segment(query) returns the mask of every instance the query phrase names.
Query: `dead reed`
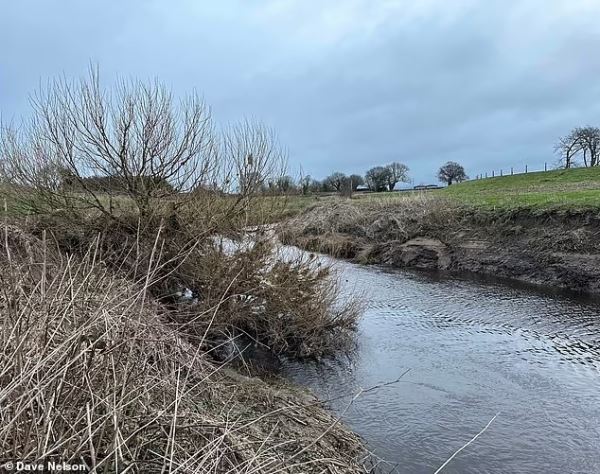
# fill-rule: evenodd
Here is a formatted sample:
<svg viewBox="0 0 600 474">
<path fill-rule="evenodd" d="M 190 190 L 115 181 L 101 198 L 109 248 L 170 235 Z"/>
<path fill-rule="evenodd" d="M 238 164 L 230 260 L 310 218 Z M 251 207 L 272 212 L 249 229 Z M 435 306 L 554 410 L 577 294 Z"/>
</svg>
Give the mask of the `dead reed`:
<svg viewBox="0 0 600 474">
<path fill-rule="evenodd" d="M 6 458 L 29 460 L 55 459 L 86 463 L 93 472 L 232 472 L 340 472 L 362 472 L 358 460 L 362 453 L 359 441 L 314 401 L 281 383 L 270 386 L 257 379 L 243 377 L 210 360 L 200 346 L 189 339 L 189 333 L 154 296 L 151 289 L 161 278 L 161 241 L 157 238 L 148 258 L 145 277 L 134 282 L 120 276 L 103 260 L 99 238 L 81 255 L 60 253 L 49 237 L 38 239 L 14 226 L 4 226 L 0 258 L 0 304 L 2 319 L 0 363 L 0 450 Z M 284 287 L 281 277 L 291 275 L 274 268 L 271 286 Z M 219 320 L 223 303 L 196 314 L 210 314 L 214 321 Z M 222 293 L 220 301 L 236 298 Z M 202 326 L 209 338 L 210 325 Z"/>
<path fill-rule="evenodd" d="M 424 195 L 404 198 L 340 200 L 332 201 L 311 207 L 299 216 L 280 225 L 280 238 L 286 243 L 293 244 L 309 250 L 330 254 L 338 257 L 357 258 L 362 261 L 368 260 L 368 253 L 379 244 L 393 242 L 403 243 L 415 237 L 425 235 L 440 238 L 445 238 L 458 227 L 457 225 L 464 215 L 464 210 L 445 199 Z"/>
</svg>

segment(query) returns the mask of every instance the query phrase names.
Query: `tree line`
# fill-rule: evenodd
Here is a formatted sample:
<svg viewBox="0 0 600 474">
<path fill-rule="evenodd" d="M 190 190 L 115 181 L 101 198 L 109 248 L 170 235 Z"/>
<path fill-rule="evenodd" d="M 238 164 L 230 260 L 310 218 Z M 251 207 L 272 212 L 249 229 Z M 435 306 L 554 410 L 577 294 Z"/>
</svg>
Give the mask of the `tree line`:
<svg viewBox="0 0 600 474">
<path fill-rule="evenodd" d="M 288 175 L 262 183 L 263 193 L 280 193 L 285 194 L 294 193 L 303 195 L 323 192 L 336 193 L 347 195 L 351 194 L 361 187 L 372 192 L 378 192 L 393 191 L 398 183 L 410 183 L 408 166 L 399 162 L 393 162 L 387 165 L 371 167 L 364 175 L 354 174 L 348 175 L 342 172 L 337 171 L 321 180 L 314 179 L 309 175 L 303 175 L 297 180 Z M 449 161 L 438 170 L 438 180 L 448 185 L 466 180 L 468 177 L 463 166 L 456 162 Z"/>
<path fill-rule="evenodd" d="M 272 130 L 259 123 L 244 121 L 222 129 L 216 126 L 208 108 L 199 97 L 193 94 L 181 101 L 175 101 L 169 90 L 162 85 L 135 81 L 120 83 L 110 94 L 101 83 L 98 68 L 91 68 L 88 76 L 78 81 L 56 80 L 33 97 L 34 116 L 18 128 L 0 122 L 0 182 L 5 193 L 15 193 L 13 200 L 36 212 L 46 209 L 93 209 L 114 218 L 113 200 L 105 198 L 127 196 L 143 216 L 150 215 L 153 201 L 168 199 L 174 211 L 186 204 L 198 194 L 233 195 L 232 212 L 236 212 L 255 195 L 332 192 L 348 195 L 363 186 L 374 192 L 391 191 L 397 184 L 410 182 L 408 165 L 398 162 L 371 168 L 364 175 L 335 172 L 320 181 L 306 175 L 296 179 L 284 173 L 287 155 Z M 467 178 L 464 169 L 457 163 L 448 163 L 439 170 L 438 178 L 449 185 Z"/>
<path fill-rule="evenodd" d="M 409 169 L 404 163 L 394 162 L 384 166 L 377 166 L 370 169 L 364 175 L 354 174 L 348 175 L 342 172 L 336 171 L 321 180 L 315 179 L 309 175 L 303 175 L 297 180 L 288 175 L 263 183 L 263 192 L 296 193 L 307 194 L 323 192 L 332 192 L 349 195 L 356 191 L 360 187 L 366 186 L 369 190 L 377 192 L 393 190 L 398 182 L 410 182 L 408 174 Z"/>
</svg>

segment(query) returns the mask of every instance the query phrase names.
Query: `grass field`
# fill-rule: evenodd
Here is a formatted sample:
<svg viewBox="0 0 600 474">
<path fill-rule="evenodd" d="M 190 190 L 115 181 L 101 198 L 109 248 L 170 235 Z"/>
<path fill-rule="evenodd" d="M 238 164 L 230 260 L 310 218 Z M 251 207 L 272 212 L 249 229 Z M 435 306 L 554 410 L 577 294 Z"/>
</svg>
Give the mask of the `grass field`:
<svg viewBox="0 0 600 474">
<path fill-rule="evenodd" d="M 366 194 L 355 194 L 352 201 L 358 204 L 384 200 L 404 199 L 421 195 L 446 197 L 464 204 L 487 209 L 521 209 L 548 210 L 552 209 L 573 210 L 600 209 L 600 167 L 596 168 L 579 168 L 567 170 L 557 170 L 475 180 L 453 185 L 441 190 L 370 193 Z M 311 205 L 341 198 L 334 196 L 288 196 L 286 206 L 286 216 L 294 216 Z"/>
<path fill-rule="evenodd" d="M 354 199 L 358 202 L 371 202 L 384 199 L 399 199 L 417 195 L 437 196 L 450 198 L 461 203 L 487 209 L 532 209 L 536 210 L 557 209 L 569 210 L 588 209 L 600 209 L 600 167 L 596 168 L 580 168 L 565 170 L 557 170 L 475 180 L 453 185 L 442 190 L 371 193 L 362 195 L 355 194 Z M 308 204 L 312 201 L 307 197 L 296 197 L 297 201 L 293 204 L 296 209 Z"/>
<path fill-rule="evenodd" d="M 581 209 L 600 208 L 600 168 L 577 168 L 577 169 L 549 171 L 483 179 L 470 181 L 455 185 L 435 193 L 450 197 L 464 203 L 487 208 L 523 208 L 546 209 Z"/>
<path fill-rule="evenodd" d="M 528 209 L 541 210 L 552 209 L 573 210 L 600 209 L 600 167 L 595 168 L 579 168 L 567 170 L 557 170 L 474 180 L 458 184 L 439 190 L 369 193 L 363 194 L 355 193 L 351 200 L 356 204 L 369 203 L 385 200 L 407 199 L 413 196 L 430 196 L 447 197 L 460 203 L 487 209 Z M 333 194 L 315 194 L 306 196 L 296 195 L 255 197 L 249 210 L 248 223 L 254 224 L 280 221 L 297 215 L 310 206 L 340 199 L 347 199 Z M 13 199 L 7 199 L 9 215 L 20 215 L 29 213 L 22 205 L 16 206 Z M 129 210 L 128 199 L 123 197 L 116 197 L 114 203 L 115 207 Z"/>
</svg>

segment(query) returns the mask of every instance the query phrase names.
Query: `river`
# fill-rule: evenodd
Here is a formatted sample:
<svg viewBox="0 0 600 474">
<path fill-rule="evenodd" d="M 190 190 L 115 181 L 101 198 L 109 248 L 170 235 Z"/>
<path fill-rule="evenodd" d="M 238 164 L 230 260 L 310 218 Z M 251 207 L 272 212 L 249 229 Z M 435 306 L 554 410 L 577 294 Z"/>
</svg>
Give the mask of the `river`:
<svg viewBox="0 0 600 474">
<path fill-rule="evenodd" d="M 482 434 L 447 464 L 443 473 L 600 473 L 600 302 L 503 282 L 446 276 L 357 265 L 337 260 L 335 267 L 342 286 L 342 295 L 357 294 L 365 301 L 365 310 L 359 326 L 357 350 L 351 355 L 317 365 L 286 363 L 285 374 L 296 382 L 309 387 L 322 399 L 334 399 L 329 404 L 353 430 L 360 434 L 374 453 L 402 473 L 432 473 L 498 415 Z M 410 370 L 398 382 L 363 393 L 350 405 L 350 400 L 358 391 L 396 380 L 405 370 Z"/>
</svg>

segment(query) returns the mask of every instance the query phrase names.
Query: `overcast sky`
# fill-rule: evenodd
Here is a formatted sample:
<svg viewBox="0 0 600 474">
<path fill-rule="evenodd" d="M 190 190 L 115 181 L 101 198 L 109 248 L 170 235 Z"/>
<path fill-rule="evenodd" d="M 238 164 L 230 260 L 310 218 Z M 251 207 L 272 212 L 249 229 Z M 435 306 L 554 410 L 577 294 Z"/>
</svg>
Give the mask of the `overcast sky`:
<svg viewBox="0 0 600 474">
<path fill-rule="evenodd" d="M 321 178 L 333 171 L 362 174 L 372 166 L 398 160 L 409 165 L 414 183 L 435 182 L 435 172 L 446 160 L 460 161 L 471 176 L 487 171 L 523 167 L 539 168 L 554 162 L 553 142 L 575 125 L 600 124 L 600 0 L 335 0 L 144 1 L 78 0 L 3 0 L 0 7 L 0 111 L 4 120 L 13 120 L 29 113 L 28 96 L 44 80 L 60 74 L 77 77 L 83 75 L 91 61 L 98 64 L 105 79 L 119 75 L 161 79 L 180 94 L 195 88 L 202 94 L 222 123 L 245 117 L 255 117 L 274 127 L 289 151 L 291 173 L 297 173 L 301 164 L 305 173 Z"/>
</svg>

